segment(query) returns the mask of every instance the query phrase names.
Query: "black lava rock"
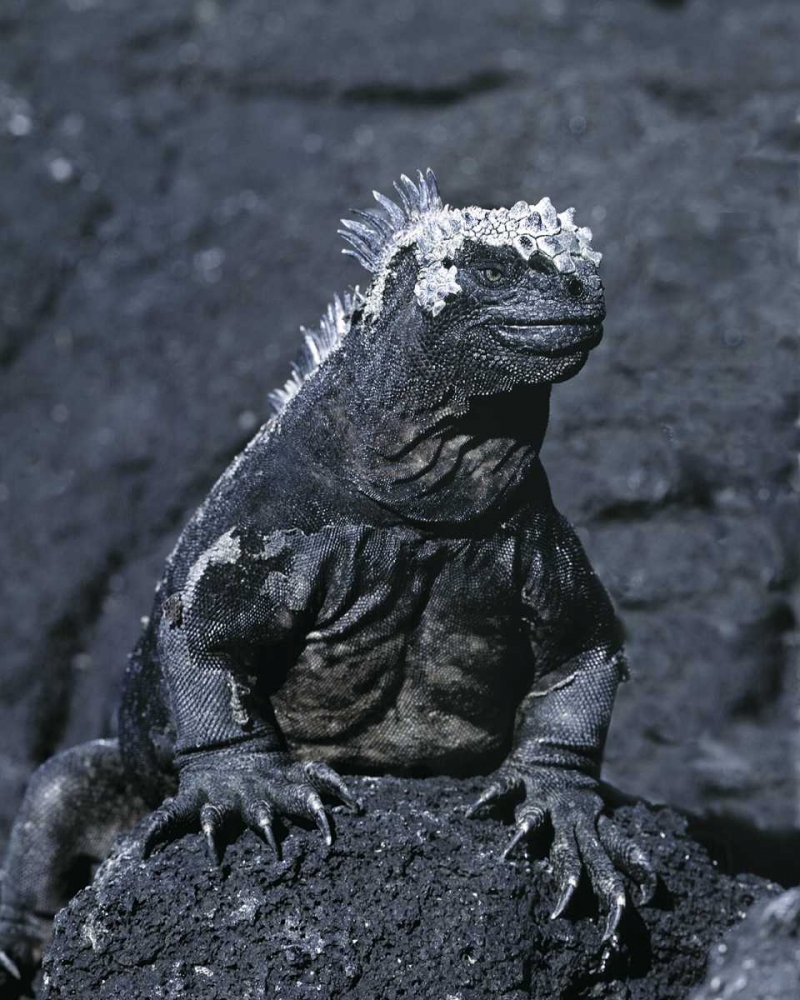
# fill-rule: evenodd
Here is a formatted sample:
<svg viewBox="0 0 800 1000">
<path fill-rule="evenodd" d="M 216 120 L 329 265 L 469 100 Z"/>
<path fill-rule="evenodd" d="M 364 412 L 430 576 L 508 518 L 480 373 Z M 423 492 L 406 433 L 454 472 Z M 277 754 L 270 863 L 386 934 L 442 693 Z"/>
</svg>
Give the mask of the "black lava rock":
<svg viewBox="0 0 800 1000">
<path fill-rule="evenodd" d="M 189 835 L 143 863 L 133 837 L 125 842 L 57 920 L 53 944 L 45 962 L 42 1000 L 126 998 L 281 998 L 285 1000 L 364 998 L 431 1000 L 517 1000 L 558 997 L 627 1000 L 678 1000 L 702 979 L 709 946 L 741 918 L 752 902 L 777 894 L 777 887 L 754 877 L 731 878 L 720 873 L 703 849 L 687 836 L 685 821 L 671 810 L 624 806 L 616 811 L 617 822 L 647 846 L 663 879 L 653 905 L 628 909 L 619 951 L 603 960 L 594 898 L 585 885 L 574 903 L 573 920 L 549 920 L 555 893 L 544 844 L 514 862 L 503 862 L 500 854 L 512 831 L 501 819 L 467 820 L 463 811 L 482 785 L 478 780 L 366 778 L 354 780 L 368 807 L 363 817 L 337 813 L 338 839 L 327 853 L 316 831 L 293 829 L 284 842 L 282 861 L 272 858 L 267 847 L 249 831 L 229 845 L 219 868 L 211 867 L 201 835 Z"/>
</svg>

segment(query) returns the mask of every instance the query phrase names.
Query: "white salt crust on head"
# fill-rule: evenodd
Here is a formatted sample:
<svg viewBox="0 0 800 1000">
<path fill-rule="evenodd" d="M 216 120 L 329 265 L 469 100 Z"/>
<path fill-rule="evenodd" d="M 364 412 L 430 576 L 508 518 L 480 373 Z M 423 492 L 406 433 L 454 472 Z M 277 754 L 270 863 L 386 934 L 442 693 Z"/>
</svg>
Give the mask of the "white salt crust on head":
<svg viewBox="0 0 800 1000">
<path fill-rule="evenodd" d="M 353 212 L 357 219 L 341 220 L 344 228 L 339 231 L 351 246 L 343 252 L 354 257 L 374 276 L 365 298 L 357 288 L 330 304 L 317 330 L 302 329 L 304 338 L 300 356 L 284 386 L 271 393 L 270 400 L 280 414 L 325 360 L 339 348 L 350 328 L 353 313 L 360 308 L 367 319 L 380 315 L 383 305 L 383 297 L 393 258 L 401 250 L 411 247 L 419 267 L 414 293 L 420 308 L 435 318 L 445 307 L 449 297 L 461 293 L 456 266 L 448 263 L 467 240 L 489 247 L 513 247 L 526 262 L 535 252 L 549 258 L 558 272 L 569 273 L 576 271 L 576 260 L 585 260 L 597 267 L 603 255 L 591 249 L 592 230 L 574 225 L 574 208 L 558 213 L 547 196 L 532 205 L 520 200 L 510 208 L 486 209 L 474 206 L 458 210 L 442 203 L 435 175 L 430 169 L 419 173 L 416 183 L 404 174 L 394 185 L 399 202 L 373 191 L 380 209 Z"/>
<path fill-rule="evenodd" d="M 592 231 L 574 224 L 574 208 L 558 213 L 547 196 L 532 205 L 520 200 L 511 208 L 485 209 L 478 207 L 455 209 L 442 203 L 434 173 L 418 173 L 418 183 L 403 175 L 395 187 L 400 199 L 399 205 L 375 191 L 373 195 L 383 211 L 354 212 L 358 220 L 343 220 L 342 234 L 352 247 L 344 252 L 351 254 L 375 276 L 366 301 L 365 314 L 378 315 L 382 307 L 383 292 L 393 256 L 403 248 L 412 247 L 419 266 L 419 274 L 415 294 L 421 308 L 436 317 L 445 306 L 448 296 L 460 293 L 456 267 L 445 263 L 454 256 L 467 239 L 488 247 L 512 247 L 527 261 L 535 252 L 547 256 L 559 272 L 571 273 L 576 270 L 575 259 L 584 259 L 596 266 L 603 256 L 591 249 Z"/>
</svg>

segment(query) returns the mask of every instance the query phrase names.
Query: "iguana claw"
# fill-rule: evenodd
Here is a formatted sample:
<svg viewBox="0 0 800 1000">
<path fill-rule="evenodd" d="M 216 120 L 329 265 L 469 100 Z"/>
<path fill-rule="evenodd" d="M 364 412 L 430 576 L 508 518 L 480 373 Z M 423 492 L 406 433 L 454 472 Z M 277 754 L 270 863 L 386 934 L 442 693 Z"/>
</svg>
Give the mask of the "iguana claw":
<svg viewBox="0 0 800 1000">
<path fill-rule="evenodd" d="M 620 872 L 631 878 L 640 888 L 642 903 L 651 901 L 657 885 L 657 876 L 645 852 L 621 832 L 607 816 L 602 815 L 603 801 L 591 787 L 572 787 L 563 775 L 554 775 L 535 768 L 524 769 L 507 767 L 467 811 L 467 816 L 473 816 L 487 806 L 524 787 L 526 798 L 516 809 L 516 831 L 502 854 L 506 859 L 519 844 L 543 828 L 549 815 L 554 834 L 550 854 L 558 897 L 550 919 L 557 919 L 566 913 L 584 872 L 588 876 L 605 919 L 601 941 L 605 944 L 614 942 L 626 908 L 626 891 Z"/>
<path fill-rule="evenodd" d="M 4 969 L 15 979 L 20 980 L 21 976 L 20 970 L 10 957 L 5 951 L 0 950 L 0 965 Z"/>
<path fill-rule="evenodd" d="M 313 821 L 317 826 L 327 846 L 333 846 L 333 829 L 321 796 L 337 800 L 355 811 L 361 810 L 361 804 L 334 770 L 323 762 L 296 762 L 283 753 L 258 753 L 230 749 L 204 755 L 181 769 L 179 790 L 176 797 L 168 800 L 152 815 L 143 839 L 143 853 L 146 858 L 157 845 L 199 826 L 204 835 L 212 859 L 218 864 L 222 854 L 224 828 L 229 817 L 238 818 L 265 839 L 278 858 L 280 853 L 273 827 L 275 817 L 280 814 Z"/>
</svg>

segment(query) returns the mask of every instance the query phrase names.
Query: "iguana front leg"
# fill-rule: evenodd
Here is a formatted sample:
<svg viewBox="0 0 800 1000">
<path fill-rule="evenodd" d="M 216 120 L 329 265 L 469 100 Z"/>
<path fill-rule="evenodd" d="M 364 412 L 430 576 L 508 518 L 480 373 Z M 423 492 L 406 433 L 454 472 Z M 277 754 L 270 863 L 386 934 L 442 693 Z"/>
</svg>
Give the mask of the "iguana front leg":
<svg viewBox="0 0 800 1000">
<path fill-rule="evenodd" d="M 219 538 L 194 565 L 182 589 L 167 599 L 159 635 L 159 654 L 168 683 L 172 712 L 178 736 L 175 761 L 179 776 L 178 793 L 152 814 L 144 835 L 143 852 L 147 856 L 155 846 L 199 825 L 213 858 L 218 861 L 224 827 L 231 818 L 257 831 L 278 854 L 273 825 L 279 814 L 314 821 L 329 845 L 333 836 L 323 802 L 324 795 L 358 810 L 360 804 L 334 770 L 322 761 L 302 762 L 292 759 L 266 693 L 277 681 L 264 674 L 279 674 L 281 660 L 288 662 L 311 617 L 326 555 L 306 546 L 300 554 L 295 544 L 298 532 L 279 532 L 267 537 L 251 529 L 233 529 Z"/>
<path fill-rule="evenodd" d="M 603 812 L 604 804 L 599 792 L 600 763 L 616 690 L 624 666 L 621 655 L 610 656 L 602 649 L 580 655 L 573 665 L 576 671 L 563 683 L 542 694 L 530 695 L 523 706 L 512 752 L 496 774 L 493 782 L 468 811 L 470 816 L 510 794 L 523 792 L 523 799 L 516 809 L 516 831 L 503 855 L 507 857 L 520 842 L 543 828 L 550 819 L 554 834 L 550 855 L 560 896 L 551 917 L 556 918 L 565 912 L 585 870 L 605 916 L 604 943 L 615 936 L 626 904 L 625 888 L 619 870 L 639 884 L 643 903 L 650 900 L 656 888 L 656 874 L 643 849 L 622 834 Z"/>
</svg>

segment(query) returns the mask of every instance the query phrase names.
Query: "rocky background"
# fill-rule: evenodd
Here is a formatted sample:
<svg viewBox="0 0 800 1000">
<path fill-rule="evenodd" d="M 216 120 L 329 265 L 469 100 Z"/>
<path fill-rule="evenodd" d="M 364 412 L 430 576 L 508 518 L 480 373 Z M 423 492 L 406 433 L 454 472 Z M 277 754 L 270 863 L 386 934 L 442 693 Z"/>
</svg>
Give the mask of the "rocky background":
<svg viewBox="0 0 800 1000">
<path fill-rule="evenodd" d="M 609 741 L 606 778 L 629 791 L 707 816 L 698 827 L 732 866 L 792 882 L 798 871 L 797 720 L 798 475 L 792 437 L 798 399 L 797 355 L 800 113 L 799 7 L 789 0 L 668 3 L 598 0 L 494 0 L 492 5 L 420 0 L 266 3 L 262 0 L 5 0 L 0 9 L 0 561 L 0 842 L 8 828 L 31 768 L 56 750 L 110 731 L 122 666 L 176 533 L 218 474 L 269 413 L 267 393 L 286 378 L 301 324 L 313 324 L 332 293 L 366 277 L 340 253 L 337 219 L 404 171 L 433 166 L 448 202 L 492 206 L 549 195 L 560 209 L 573 203 L 603 252 L 609 314 L 604 342 L 579 378 L 557 389 L 545 458 L 558 504 L 576 524 L 627 625 L 634 680 L 621 691 Z"/>
</svg>

